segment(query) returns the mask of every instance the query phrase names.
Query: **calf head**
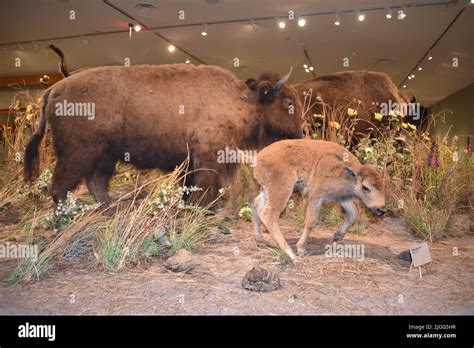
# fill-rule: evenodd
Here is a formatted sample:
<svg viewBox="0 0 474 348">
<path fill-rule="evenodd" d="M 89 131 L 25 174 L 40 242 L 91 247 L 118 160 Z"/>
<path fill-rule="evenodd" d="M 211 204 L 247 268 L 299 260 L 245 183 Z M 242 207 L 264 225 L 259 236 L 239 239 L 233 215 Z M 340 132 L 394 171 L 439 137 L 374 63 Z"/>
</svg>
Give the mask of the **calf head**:
<svg viewBox="0 0 474 348">
<path fill-rule="evenodd" d="M 385 196 L 384 192 L 383 179 L 374 166 L 366 165 L 362 165 L 358 171 L 353 170 L 352 168 L 346 167 L 347 174 L 355 180 L 354 193 L 375 216 L 382 216 L 385 212 Z"/>
<path fill-rule="evenodd" d="M 294 89 L 285 85 L 291 75 L 292 69 L 283 78 L 279 79 L 276 75 L 268 74 L 263 74 L 258 81 L 251 79 L 246 80 L 246 84 L 249 89 L 250 100 L 257 104 L 257 111 L 261 126 L 259 133 L 259 145 L 263 147 L 275 141 L 285 139 L 294 139 L 302 137 L 302 130 L 303 120 L 301 112 L 302 108 L 296 92 Z"/>
</svg>

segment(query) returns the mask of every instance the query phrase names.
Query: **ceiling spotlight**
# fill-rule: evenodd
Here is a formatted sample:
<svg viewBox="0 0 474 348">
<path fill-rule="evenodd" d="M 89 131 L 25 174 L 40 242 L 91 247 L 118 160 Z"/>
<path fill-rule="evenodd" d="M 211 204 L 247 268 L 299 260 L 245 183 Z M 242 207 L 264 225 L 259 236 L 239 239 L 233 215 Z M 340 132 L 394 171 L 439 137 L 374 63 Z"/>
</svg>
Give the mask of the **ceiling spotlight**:
<svg viewBox="0 0 474 348">
<path fill-rule="evenodd" d="M 280 29 L 284 29 L 286 26 L 286 25 L 285 21 L 281 20 L 278 20 L 278 25 Z"/>
<path fill-rule="evenodd" d="M 432 54 L 430 54 L 429 53 L 428 60 L 432 60 L 434 58 L 430 55 Z"/>
<path fill-rule="evenodd" d="M 308 69 L 308 65 L 307 64 L 303 64 L 303 67 L 306 69 Z"/>
<path fill-rule="evenodd" d="M 474 0 L 470 0 L 470 3 L 473 4 L 474 4 Z"/>
<path fill-rule="evenodd" d="M 340 19 L 339 13 L 336 13 L 336 19 L 334 23 L 337 27 L 338 26 L 341 24 Z"/>
<path fill-rule="evenodd" d="M 146 12 L 151 12 L 155 10 L 156 8 L 155 6 L 147 3 L 138 3 L 140 4 L 136 4 L 135 7 L 137 9 Z"/>
<path fill-rule="evenodd" d="M 415 74 L 412 73 L 411 76 L 412 79 L 415 78 Z"/>
<path fill-rule="evenodd" d="M 187 58 L 185 62 L 186 64 L 190 64 L 190 62 L 191 62 L 189 58 Z"/>
<path fill-rule="evenodd" d="M 306 21 L 303 17 L 299 17 L 298 21 L 297 23 L 299 27 L 304 27 L 306 23 Z"/>
<path fill-rule="evenodd" d="M 358 14 L 357 17 L 360 22 L 364 21 L 365 19 L 365 14 L 364 14 L 359 11 L 358 10 Z"/>
<path fill-rule="evenodd" d="M 168 47 L 168 51 L 170 52 L 174 52 L 176 48 L 174 45 L 170 44 Z"/>
<path fill-rule="evenodd" d="M 308 70 L 313 71 L 314 69 L 314 67 L 312 66 L 308 68 L 310 69 Z"/>
<path fill-rule="evenodd" d="M 422 67 L 420 65 L 418 68 L 418 71 L 421 71 L 422 69 Z"/>
<path fill-rule="evenodd" d="M 391 19 L 392 17 L 392 10 L 391 8 L 387 8 L 386 13 L 386 17 L 387 19 Z"/>
<path fill-rule="evenodd" d="M 142 27 L 138 24 L 137 23 L 134 27 L 135 32 L 138 32 L 142 30 Z"/>
<path fill-rule="evenodd" d="M 310 71 L 307 67 L 305 70 L 308 74 Z"/>
<path fill-rule="evenodd" d="M 397 12 L 398 15 L 397 16 L 398 20 L 403 20 L 406 16 L 406 9 L 404 8 L 400 9 Z"/>
<path fill-rule="evenodd" d="M 409 78 L 407 79 L 411 80 L 412 79 L 411 75 L 407 77 Z"/>
<path fill-rule="evenodd" d="M 407 88 L 407 85 L 403 85 L 402 88 Z"/>
<path fill-rule="evenodd" d="M 203 32 L 202 30 L 201 35 L 205 37 L 205 36 L 209 35 L 207 33 L 207 24 L 204 24 L 203 28 Z"/>
</svg>

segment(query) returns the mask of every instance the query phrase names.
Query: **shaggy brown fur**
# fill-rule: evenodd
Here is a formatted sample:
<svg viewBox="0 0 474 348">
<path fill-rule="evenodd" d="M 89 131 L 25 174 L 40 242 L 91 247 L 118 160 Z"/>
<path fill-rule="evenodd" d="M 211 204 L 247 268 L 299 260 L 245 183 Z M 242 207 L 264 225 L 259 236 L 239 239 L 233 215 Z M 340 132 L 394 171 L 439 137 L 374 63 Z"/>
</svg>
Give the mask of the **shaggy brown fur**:
<svg viewBox="0 0 474 348">
<path fill-rule="evenodd" d="M 346 71 L 318 77 L 306 80 L 294 86 L 302 100 L 304 99 L 303 93 L 312 88 L 312 97 L 310 105 L 314 105 L 309 114 L 323 114 L 322 104 L 315 100 L 319 96 L 325 104 L 328 104 L 334 111 L 337 107 L 347 105 L 355 100 L 360 100 L 361 104 L 352 104 L 351 108 L 356 108 L 358 112 L 357 117 L 361 119 L 356 126 L 356 133 L 360 133 L 365 134 L 371 125 L 363 120 L 374 122 L 374 112 L 380 112 L 380 107 L 376 104 L 386 103 L 390 100 L 394 103 L 410 103 L 409 99 L 401 93 L 389 77 L 384 73 L 368 71 Z"/>
<path fill-rule="evenodd" d="M 297 100 L 297 94 L 283 85 L 279 91 L 271 90 L 277 81 L 264 79 L 256 82 L 256 90 L 251 90 L 232 73 L 219 67 L 176 64 L 158 66 L 146 65 L 127 67 L 98 67 L 76 72 L 48 89 L 45 94 L 40 130 L 32 139 L 26 150 L 25 163 L 25 178 L 32 181 L 38 174 L 38 158 L 37 147 L 43 136 L 47 118 L 51 127 L 57 162 L 53 177 L 52 192 L 54 201 L 65 199 L 67 192 L 73 190 L 82 179 L 86 179 L 89 190 L 98 201 L 108 204 L 107 185 L 114 172 L 116 162 L 128 160 L 138 168 L 160 168 L 164 170 L 172 170 L 190 154 L 190 169 L 211 169 L 195 172 L 189 183 L 210 191 L 203 204 L 216 197 L 218 189 L 227 185 L 235 170 L 236 164 L 218 163 L 217 152 L 230 145 L 241 149 L 260 148 L 276 140 L 302 137 L 301 111 L 297 109 L 293 115 L 288 113 L 287 100 Z M 55 116 L 55 104 L 65 102 L 95 103 L 95 116 L 93 120 L 86 117 Z"/>
<path fill-rule="evenodd" d="M 305 224 L 303 233 L 297 244 L 298 253 L 302 256 L 305 252 L 305 246 L 308 235 L 317 223 L 321 205 L 325 203 L 340 203 L 343 210 L 347 215 L 346 220 L 334 236 L 334 240 L 342 239 L 349 226 L 355 221 L 357 212 L 352 200 L 359 197 L 365 205 L 373 214 L 378 216 L 383 215 L 385 202 L 383 182 L 381 177 L 372 166 L 361 165 L 357 159 L 343 147 L 337 144 L 325 141 L 305 139 L 298 140 L 285 140 L 274 143 L 265 148 L 258 154 L 254 174 L 255 179 L 261 186 L 261 192 L 254 201 L 253 208 L 253 219 L 255 234 L 258 241 L 262 239 L 260 228 L 262 222 L 267 228 L 279 246 L 283 250 L 295 261 L 296 257 L 281 233 L 278 223 L 279 216 L 284 209 L 294 189 L 301 191 L 306 198 Z"/>
</svg>

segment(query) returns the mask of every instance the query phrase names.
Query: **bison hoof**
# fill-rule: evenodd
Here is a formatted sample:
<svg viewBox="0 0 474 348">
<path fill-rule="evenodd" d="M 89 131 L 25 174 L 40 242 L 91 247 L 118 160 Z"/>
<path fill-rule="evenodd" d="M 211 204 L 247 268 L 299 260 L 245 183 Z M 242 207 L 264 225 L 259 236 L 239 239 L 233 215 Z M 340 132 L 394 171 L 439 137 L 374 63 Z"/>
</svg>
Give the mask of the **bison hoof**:
<svg viewBox="0 0 474 348">
<path fill-rule="evenodd" d="M 298 248 L 297 250 L 298 256 L 302 257 L 306 255 L 306 250 L 302 248 Z"/>
<path fill-rule="evenodd" d="M 343 239 L 344 236 L 339 234 L 340 233 L 335 233 L 333 237 L 333 242 L 335 242 Z"/>
</svg>

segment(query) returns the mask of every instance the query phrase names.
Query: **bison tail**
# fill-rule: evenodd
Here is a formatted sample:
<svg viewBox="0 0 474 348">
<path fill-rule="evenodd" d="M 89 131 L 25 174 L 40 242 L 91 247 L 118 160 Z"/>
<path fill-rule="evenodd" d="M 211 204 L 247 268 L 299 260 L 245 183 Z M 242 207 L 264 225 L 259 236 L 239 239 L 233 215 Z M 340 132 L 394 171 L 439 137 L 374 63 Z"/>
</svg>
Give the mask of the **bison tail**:
<svg viewBox="0 0 474 348">
<path fill-rule="evenodd" d="M 39 153 L 38 148 L 41 141 L 44 136 L 46 128 L 47 118 L 45 114 L 45 111 L 50 91 L 47 91 L 43 97 L 43 104 L 41 110 L 39 128 L 27 145 L 25 152 L 24 171 L 24 178 L 26 182 L 32 182 L 38 177 L 39 167 Z"/>
<path fill-rule="evenodd" d="M 63 77 L 67 77 L 70 76 L 70 72 L 68 70 L 65 62 L 65 58 L 63 53 L 60 49 L 55 46 L 51 44 L 51 45 L 48 46 L 48 48 L 57 54 L 60 58 L 59 69 Z"/>
</svg>

